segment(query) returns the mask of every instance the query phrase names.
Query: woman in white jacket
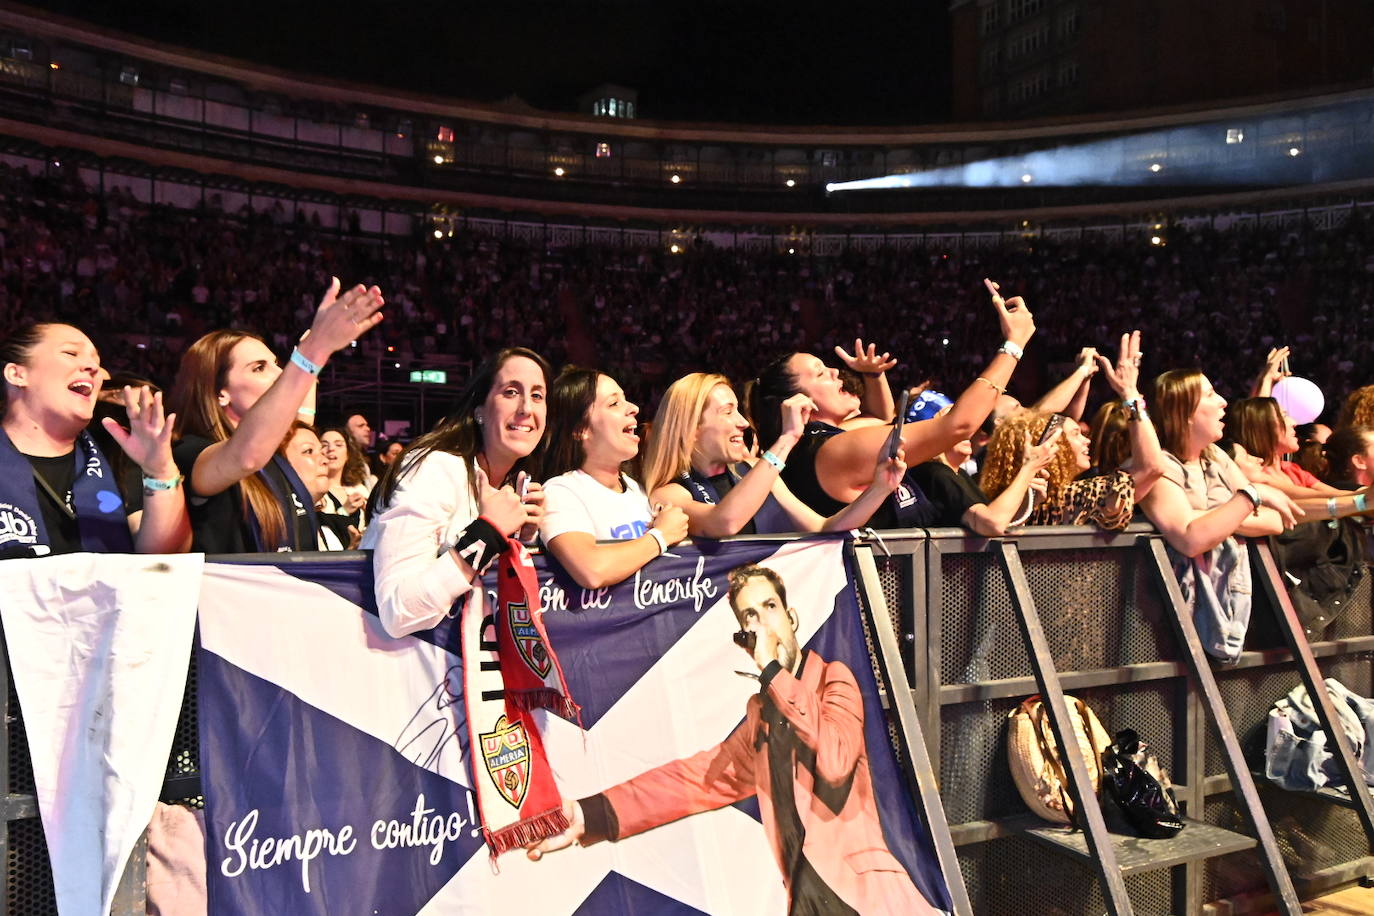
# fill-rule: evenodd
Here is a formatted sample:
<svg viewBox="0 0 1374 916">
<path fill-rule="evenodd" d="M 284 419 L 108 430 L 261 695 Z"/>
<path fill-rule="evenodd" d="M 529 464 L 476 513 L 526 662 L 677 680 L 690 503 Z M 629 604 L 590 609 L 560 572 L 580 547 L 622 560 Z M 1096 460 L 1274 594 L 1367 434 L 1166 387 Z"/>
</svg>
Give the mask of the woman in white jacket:
<svg viewBox="0 0 1374 916">
<path fill-rule="evenodd" d="M 508 545 L 507 536 L 532 538 L 543 515 L 543 489 L 529 478 L 528 468 L 544 437 L 549 366 L 537 353 L 523 348 L 507 348 L 481 363 L 460 395 L 456 409 L 433 430 L 415 440 L 400 458 L 392 462 L 373 493 L 376 501 L 361 547 L 373 550 L 375 594 L 382 625 L 393 638 L 432 627 L 448 616 L 455 602 L 471 590 L 479 575 Z"/>
</svg>

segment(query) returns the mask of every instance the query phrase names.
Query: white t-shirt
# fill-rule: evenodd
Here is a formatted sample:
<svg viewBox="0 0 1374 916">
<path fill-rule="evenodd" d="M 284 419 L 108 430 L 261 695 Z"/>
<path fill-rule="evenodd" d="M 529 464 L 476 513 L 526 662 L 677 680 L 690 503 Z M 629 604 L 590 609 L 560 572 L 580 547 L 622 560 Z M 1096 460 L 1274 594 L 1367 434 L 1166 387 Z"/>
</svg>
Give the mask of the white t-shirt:
<svg viewBox="0 0 1374 916">
<path fill-rule="evenodd" d="M 620 476 L 625 486 L 624 493 L 608 488 L 580 469 L 556 476 L 545 482 L 545 514 L 540 527 L 541 538 L 546 545 L 559 535 L 570 532 L 592 533 L 597 540 L 627 540 L 641 537 L 651 525 L 652 515 L 648 499 L 638 483 L 626 475 Z"/>
</svg>

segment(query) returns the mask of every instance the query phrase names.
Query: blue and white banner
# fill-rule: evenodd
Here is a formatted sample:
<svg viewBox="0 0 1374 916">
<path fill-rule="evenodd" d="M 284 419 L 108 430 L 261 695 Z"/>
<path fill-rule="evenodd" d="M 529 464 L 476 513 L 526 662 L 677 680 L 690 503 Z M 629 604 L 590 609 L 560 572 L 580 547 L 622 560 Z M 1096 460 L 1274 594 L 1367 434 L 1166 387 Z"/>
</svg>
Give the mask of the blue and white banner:
<svg viewBox="0 0 1374 916">
<path fill-rule="evenodd" d="M 363 563 L 292 558 L 275 565 L 206 564 L 201 595 L 199 677 L 200 762 L 207 807 L 208 890 L 211 914 L 485 914 L 514 909 L 529 913 L 783 914 L 791 895 L 836 898 L 860 913 L 946 911 L 950 904 L 933 848 L 894 759 L 864 641 L 847 543 L 839 538 L 796 542 L 741 541 L 675 550 L 617 587 L 586 592 L 538 560 L 546 624 L 586 728 L 540 712 L 541 733 L 563 797 L 612 816 L 612 841 L 576 844 L 532 860 L 516 850 L 493 863 L 482 841 L 469 780 L 505 777 L 482 762 L 470 766 L 456 625 L 395 640 L 384 635 L 371 604 L 371 570 Z M 762 635 L 771 624 L 770 644 L 799 646 L 760 698 L 761 665 L 734 638 L 743 627 Z M 786 600 L 741 593 L 739 615 L 727 594 L 730 570 L 759 563 L 780 577 Z"/>
</svg>

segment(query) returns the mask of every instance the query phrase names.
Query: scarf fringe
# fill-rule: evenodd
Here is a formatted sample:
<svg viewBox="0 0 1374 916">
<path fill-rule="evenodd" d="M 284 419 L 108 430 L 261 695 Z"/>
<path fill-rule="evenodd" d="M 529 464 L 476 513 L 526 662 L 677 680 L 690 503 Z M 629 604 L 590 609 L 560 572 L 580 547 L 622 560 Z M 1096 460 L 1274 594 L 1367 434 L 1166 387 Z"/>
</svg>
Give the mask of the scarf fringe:
<svg viewBox="0 0 1374 916">
<path fill-rule="evenodd" d="M 483 827 L 484 837 L 493 859 L 510 850 L 524 847 L 550 837 L 557 836 L 568 829 L 569 821 L 561 806 L 521 820 L 495 831 Z"/>
<path fill-rule="evenodd" d="M 580 723 L 580 707 L 557 689 L 549 687 L 540 687 L 527 690 L 514 690 L 507 688 L 505 692 L 505 699 L 510 706 L 523 711 L 531 711 L 541 708 L 546 708 L 565 719 Z"/>
</svg>

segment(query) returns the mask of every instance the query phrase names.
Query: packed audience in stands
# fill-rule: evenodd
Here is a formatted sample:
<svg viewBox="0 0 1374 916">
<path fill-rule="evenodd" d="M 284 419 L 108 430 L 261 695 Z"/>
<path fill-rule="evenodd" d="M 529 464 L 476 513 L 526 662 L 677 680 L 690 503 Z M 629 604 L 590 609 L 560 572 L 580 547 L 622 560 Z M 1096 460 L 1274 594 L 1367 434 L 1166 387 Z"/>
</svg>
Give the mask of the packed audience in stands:
<svg viewBox="0 0 1374 916">
<path fill-rule="evenodd" d="M 686 536 L 963 525 L 983 537 L 1018 533 L 1027 525 L 1064 524 L 1119 529 L 1146 519 L 1163 535 L 1208 651 L 1224 660 L 1241 651 L 1251 591 L 1245 537 L 1322 547 L 1340 530 L 1362 543 L 1374 453 L 1374 386 L 1356 389 L 1371 361 L 1371 275 L 1364 224 L 1353 218 L 1334 232 L 1174 234 L 1167 247 L 1039 243 L 967 252 L 852 252 L 827 261 L 698 249 L 684 255 L 602 248 L 549 252 L 467 235 L 437 245 L 344 237 L 280 215 L 146 207 L 116 188 L 95 196 L 71 178 L 0 175 L 0 357 L 7 393 L 0 447 L 3 556 L 83 551 L 233 552 L 370 548 L 382 624 L 395 636 L 434 626 L 498 554 L 536 541 L 583 588 L 622 582 Z M 366 415 L 344 412 L 332 428 L 316 423 L 324 365 L 384 346 L 403 354 L 453 353 L 475 363 L 447 417 L 404 447 L 376 442 Z M 1304 447 L 1276 389 L 1293 364 L 1320 382 L 1332 406 L 1330 444 Z"/>
<path fill-rule="evenodd" d="M 734 380 L 751 377 L 757 356 L 794 346 L 823 355 L 858 335 L 895 354 L 901 381 L 956 385 L 982 358 L 969 344 L 996 327 L 975 299 L 982 277 L 994 276 L 1035 304 L 1040 330 L 1012 389 L 1025 397 L 1048 385 L 1083 346 L 1113 339 L 1123 329 L 1146 327 L 1152 335 L 1145 368 L 1165 369 L 1156 359 L 1167 352 L 1171 365 L 1205 365 L 1221 391 L 1232 398 L 1248 391 L 1257 355 L 1280 343 L 1292 346 L 1294 371 L 1315 381 L 1334 399 L 1360 382 L 1359 371 L 1374 359 L 1374 232 L 1356 214 L 1335 230 L 1166 231 L 1164 248 L 1139 241 L 1050 242 L 1039 240 L 987 249 L 851 251 L 831 259 L 690 246 L 684 251 L 575 247 L 555 251 L 459 231 L 452 239 L 377 239 L 326 230 L 277 210 L 225 213 L 213 192 L 196 212 L 142 203 L 117 185 L 98 193 L 71 174 L 38 177 L 0 166 L 1 332 L 33 320 L 75 320 L 100 344 L 106 364 L 169 386 L 182 350 L 206 331 L 221 327 L 252 328 L 282 357 L 310 316 L 329 276 L 347 276 L 388 291 L 388 320 L 362 348 L 339 359 L 367 360 L 390 345 L 403 365 L 445 353 L 469 364 L 516 338 L 552 362 L 594 363 L 612 373 L 635 400 L 651 408 L 673 380 L 690 371 L 721 372 Z"/>
</svg>

